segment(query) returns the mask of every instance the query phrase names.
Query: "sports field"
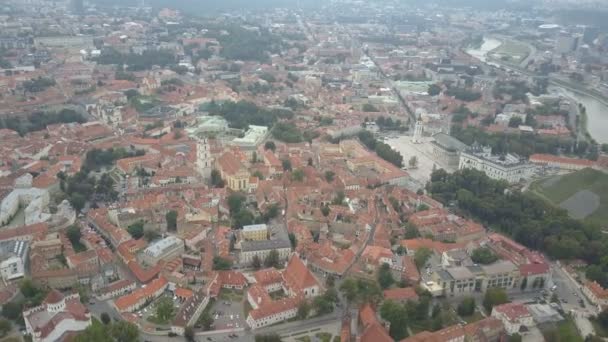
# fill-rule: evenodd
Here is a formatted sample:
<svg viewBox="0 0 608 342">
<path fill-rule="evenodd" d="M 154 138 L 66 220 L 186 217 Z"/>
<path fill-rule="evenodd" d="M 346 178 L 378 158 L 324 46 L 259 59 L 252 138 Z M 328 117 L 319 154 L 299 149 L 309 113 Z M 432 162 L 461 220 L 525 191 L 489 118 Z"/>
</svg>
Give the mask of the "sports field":
<svg viewBox="0 0 608 342">
<path fill-rule="evenodd" d="M 555 176 L 538 181 L 530 187 L 531 191 L 546 199 L 555 205 L 566 209 L 571 217 L 579 219 L 586 219 L 594 221 L 600 221 L 608 219 L 608 174 L 592 169 L 584 169 L 579 171 L 565 175 Z"/>
<path fill-rule="evenodd" d="M 527 58 L 530 53 L 530 49 L 525 44 L 513 41 L 508 40 L 503 42 L 500 46 L 490 52 L 492 58 L 500 59 L 507 62 L 518 63 L 522 61 Z"/>
</svg>

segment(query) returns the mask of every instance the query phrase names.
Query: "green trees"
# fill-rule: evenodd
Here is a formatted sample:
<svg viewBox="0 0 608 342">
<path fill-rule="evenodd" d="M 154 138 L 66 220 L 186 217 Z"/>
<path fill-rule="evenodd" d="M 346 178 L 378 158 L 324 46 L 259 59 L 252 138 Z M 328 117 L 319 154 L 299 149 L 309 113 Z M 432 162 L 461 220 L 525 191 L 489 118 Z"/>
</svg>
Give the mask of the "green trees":
<svg viewBox="0 0 608 342">
<path fill-rule="evenodd" d="M 189 326 L 187 326 L 184 331 L 184 339 L 185 337 L 186 341 L 191 342 L 195 341 L 195 333 L 193 327 Z"/>
<path fill-rule="evenodd" d="M 251 267 L 257 270 L 261 268 L 262 263 L 258 255 L 254 255 L 253 260 L 252 258 L 252 263 Z"/>
<path fill-rule="evenodd" d="M 172 231 L 176 231 L 177 229 L 177 220 L 178 212 L 174 210 L 169 210 L 165 215 L 167 230 Z"/>
<path fill-rule="evenodd" d="M 127 65 L 127 71 L 136 71 L 149 70 L 155 65 L 163 67 L 168 66 L 176 62 L 174 54 L 168 50 L 147 50 L 140 54 L 135 54 L 131 53 L 127 54 L 122 54 L 115 50 L 110 49 L 106 49 L 96 60 L 98 64 L 102 64 L 106 65 L 110 64 Z"/>
<path fill-rule="evenodd" d="M 475 302 L 474 298 L 470 297 L 465 297 L 459 304 L 457 308 L 457 311 L 458 315 L 466 317 L 467 316 L 472 316 L 475 310 Z"/>
<path fill-rule="evenodd" d="M 284 159 L 280 162 L 282 163 L 282 167 L 284 171 L 291 171 L 292 169 L 292 165 L 290 160 L 288 159 Z"/>
<path fill-rule="evenodd" d="M 400 153 L 394 150 L 388 145 L 382 142 L 376 140 L 370 132 L 366 131 L 361 131 L 358 135 L 359 140 L 366 146 L 371 150 L 375 151 L 379 157 L 393 164 L 398 167 L 403 167 L 403 158 Z"/>
<path fill-rule="evenodd" d="M 15 302 L 9 302 L 2 306 L 2 310 L 1 312 L 2 316 L 10 320 L 16 320 L 21 316 L 22 312 L 22 306 L 19 304 Z"/>
<path fill-rule="evenodd" d="M 138 239 L 144 236 L 144 222 L 140 220 L 128 226 L 127 230 L 130 235 L 135 239 Z"/>
<path fill-rule="evenodd" d="M 362 111 L 367 112 L 377 112 L 379 111 L 376 107 L 369 103 L 365 103 L 362 107 Z"/>
<path fill-rule="evenodd" d="M 278 251 L 274 250 L 271 250 L 267 256 L 264 261 L 264 266 L 267 267 L 272 267 L 279 268 L 281 263 L 280 262 Z"/>
<path fill-rule="evenodd" d="M 490 249 L 486 247 L 480 247 L 476 249 L 472 253 L 471 257 L 472 261 L 478 264 L 484 264 L 484 265 L 493 263 L 497 261 L 498 260 L 498 256 Z"/>
<path fill-rule="evenodd" d="M 27 81 L 23 82 L 23 89 L 31 93 L 40 92 L 41 92 L 52 86 L 54 86 L 56 83 L 54 79 L 40 76 L 37 78 L 31 79 Z"/>
<path fill-rule="evenodd" d="M 419 270 L 423 268 L 426 263 L 431 256 L 433 252 L 429 249 L 425 247 L 424 247 L 417 249 L 414 255 L 414 259 L 415 263 Z"/>
<path fill-rule="evenodd" d="M 300 169 L 297 169 L 292 172 L 291 177 L 292 181 L 297 182 L 301 182 L 304 180 L 305 176 L 304 172 Z"/>
<path fill-rule="evenodd" d="M 408 319 L 406 310 L 404 306 L 395 302 L 391 300 L 386 300 L 382 305 L 380 309 L 380 314 L 383 319 L 391 323 L 390 325 L 389 334 L 392 338 L 398 341 L 407 337 L 408 335 Z"/>
<path fill-rule="evenodd" d="M 408 166 L 411 168 L 416 168 L 418 165 L 418 160 L 416 156 L 412 156 L 409 160 L 408 162 Z"/>
<path fill-rule="evenodd" d="M 162 297 L 156 302 L 155 309 L 155 315 L 159 322 L 167 322 L 172 319 L 175 313 L 175 309 L 172 300 L 168 297 Z"/>
<path fill-rule="evenodd" d="M 322 205 L 321 207 L 321 211 L 324 217 L 327 217 L 329 215 L 330 211 L 330 210 L 329 206 L 326 205 Z"/>
<path fill-rule="evenodd" d="M 435 84 L 432 84 L 428 86 L 427 93 L 431 96 L 435 96 L 440 94 L 441 92 L 441 88 L 439 85 Z"/>
<path fill-rule="evenodd" d="M 273 126 L 279 119 L 291 119 L 294 115 L 292 111 L 281 109 L 273 109 L 271 110 L 262 108 L 251 102 L 245 101 L 234 102 L 230 101 L 226 101 L 219 105 L 215 103 L 210 104 L 208 111 L 210 115 L 214 115 L 221 116 L 228 121 L 230 128 L 245 129 L 250 125 L 266 126 L 267 127 Z"/>
<path fill-rule="evenodd" d="M 108 313 L 105 312 L 100 315 L 100 318 L 103 324 L 108 325 L 110 322 L 111 324 L 111 319 Z"/>
<path fill-rule="evenodd" d="M 29 132 L 39 131 L 44 129 L 49 125 L 60 123 L 71 123 L 73 122 L 82 123 L 86 122 L 86 119 L 75 111 L 70 109 L 64 109 L 58 112 L 46 111 L 48 112 L 37 111 L 31 114 L 17 117 L 9 116 L 0 121 L 0 128 L 7 128 L 16 131 L 22 136 Z"/>
<path fill-rule="evenodd" d="M 0 319 L 0 337 L 3 337 L 11 330 L 12 326 L 10 322 L 10 321 L 4 319 Z"/>
<path fill-rule="evenodd" d="M 72 225 L 68 227 L 66 231 L 66 235 L 70 241 L 73 245 L 80 244 L 81 234 L 81 230 L 79 229 L 81 228 L 76 225 Z"/>
<path fill-rule="evenodd" d="M 220 43 L 222 47 L 221 56 L 229 60 L 253 61 L 257 61 L 263 63 L 269 62 L 269 53 L 278 53 L 283 43 L 281 39 L 265 29 L 256 32 L 248 31 L 236 25 L 223 28 L 230 33 L 227 35 L 218 35 L 217 39 Z"/>
<path fill-rule="evenodd" d="M 139 330 L 137 326 L 133 324 L 126 321 L 121 321 L 114 322 L 111 326 L 110 332 L 112 336 L 116 342 L 135 342 L 139 340 Z"/>
<path fill-rule="evenodd" d="M 137 342 L 139 339 L 139 331 L 136 325 L 125 321 L 120 320 L 109 325 L 103 325 L 95 322 L 74 338 L 74 342 Z"/>
<path fill-rule="evenodd" d="M 327 171 L 325 171 L 324 176 L 326 181 L 329 183 L 333 182 L 335 175 L 335 173 L 333 171 L 329 170 Z"/>
<path fill-rule="evenodd" d="M 303 137 L 301 132 L 294 124 L 285 122 L 279 122 L 275 124 L 272 130 L 272 134 L 274 138 L 280 141 L 287 143 L 298 143 L 303 141 Z"/>
<path fill-rule="evenodd" d="M 508 297 L 505 291 L 501 288 L 488 288 L 484 296 L 483 305 L 487 313 L 490 314 L 493 307 L 502 304 L 509 302 Z"/>
<path fill-rule="evenodd" d="M 347 279 L 343 281 L 340 287 L 340 290 L 349 303 L 376 303 L 380 301 L 382 297 L 382 292 L 380 288 L 376 282 L 372 282 L 360 279 L 347 278 Z"/>
<path fill-rule="evenodd" d="M 479 100 L 481 98 L 482 94 L 478 92 L 472 91 L 468 89 L 462 88 L 452 87 L 447 89 L 444 93 L 446 94 L 444 95 L 452 96 L 459 100 L 467 102 L 471 102 Z"/>
<path fill-rule="evenodd" d="M 289 233 L 289 238 L 291 245 L 291 247 L 295 249 L 297 246 L 297 238 L 295 234 L 293 233 Z"/>
<path fill-rule="evenodd" d="M 254 221 L 254 216 L 245 206 L 246 199 L 244 195 L 239 193 L 233 193 L 227 198 L 227 202 L 229 207 L 230 213 L 232 220 L 232 224 L 233 228 L 239 229 L 246 225 L 251 225 Z"/>
<path fill-rule="evenodd" d="M 321 315 L 325 314 L 330 313 L 334 310 L 334 306 L 338 299 L 336 290 L 330 287 L 323 295 L 315 297 L 312 305 L 317 315 Z"/>
<path fill-rule="evenodd" d="M 217 256 L 213 258 L 213 270 L 230 270 L 232 267 L 232 263 L 231 261 L 218 256 Z"/>
<path fill-rule="evenodd" d="M 299 305 L 298 309 L 296 318 L 297 317 L 299 319 L 303 319 L 307 318 L 310 311 L 310 303 L 309 305 L 308 301 L 305 300 Z"/>
<path fill-rule="evenodd" d="M 482 172 L 468 169 L 449 174 L 442 170 L 433 171 L 427 189 L 434 198 L 446 204 L 456 200 L 460 210 L 496 230 L 512 236 L 516 241 L 530 248 L 543 251 L 553 258 L 582 258 L 590 264 L 587 270 L 589 278 L 608 286 L 608 280 L 605 275 L 608 270 L 608 238 L 601 233 L 600 227 L 570 218 L 564 210 L 552 206 L 543 200 L 529 194 L 516 191 L 505 192 L 508 184 L 490 179 Z"/>
<path fill-rule="evenodd" d="M 264 149 L 267 150 L 272 150 L 270 151 L 275 152 L 276 148 L 276 146 L 274 142 L 272 141 L 267 141 L 264 146 Z"/>
<path fill-rule="evenodd" d="M 378 282 L 383 289 L 386 289 L 390 287 L 394 282 L 394 281 L 390 267 L 387 263 L 383 263 L 378 272 Z"/>
</svg>

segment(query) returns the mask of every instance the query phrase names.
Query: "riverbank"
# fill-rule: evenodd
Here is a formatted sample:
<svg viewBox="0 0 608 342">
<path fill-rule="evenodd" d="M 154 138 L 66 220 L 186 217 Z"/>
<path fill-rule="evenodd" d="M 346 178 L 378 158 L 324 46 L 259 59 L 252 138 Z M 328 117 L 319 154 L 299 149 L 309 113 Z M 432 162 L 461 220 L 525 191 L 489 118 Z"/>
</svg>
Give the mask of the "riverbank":
<svg viewBox="0 0 608 342">
<path fill-rule="evenodd" d="M 489 57 L 489 54 L 503 43 L 495 38 L 484 38 L 484 41 L 480 49 L 469 49 L 465 50 L 466 53 L 488 65 L 498 67 L 517 72 L 530 77 L 548 77 L 550 85 L 566 92 L 572 93 L 568 97 L 581 104 L 586 108 L 585 113 L 581 113 L 578 122 L 581 133 L 586 137 L 601 144 L 608 143 L 608 137 L 605 133 L 608 129 L 608 96 L 598 92 L 583 85 L 574 84 L 566 80 L 555 77 L 539 75 L 528 70 L 522 68 L 518 65 Z"/>
</svg>

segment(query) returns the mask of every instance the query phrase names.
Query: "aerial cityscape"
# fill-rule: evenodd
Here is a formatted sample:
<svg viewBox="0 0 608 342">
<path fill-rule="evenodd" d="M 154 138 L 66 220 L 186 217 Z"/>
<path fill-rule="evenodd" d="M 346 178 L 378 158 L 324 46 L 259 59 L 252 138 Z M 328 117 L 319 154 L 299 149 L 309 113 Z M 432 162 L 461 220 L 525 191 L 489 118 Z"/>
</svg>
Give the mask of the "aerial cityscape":
<svg viewBox="0 0 608 342">
<path fill-rule="evenodd" d="M 174 0 L 1 0 L 0 5 L 0 342 L 162 342 L 166 341 L 337 342 L 584 342 L 608 341 L 608 2 L 601 0 Z"/>
</svg>

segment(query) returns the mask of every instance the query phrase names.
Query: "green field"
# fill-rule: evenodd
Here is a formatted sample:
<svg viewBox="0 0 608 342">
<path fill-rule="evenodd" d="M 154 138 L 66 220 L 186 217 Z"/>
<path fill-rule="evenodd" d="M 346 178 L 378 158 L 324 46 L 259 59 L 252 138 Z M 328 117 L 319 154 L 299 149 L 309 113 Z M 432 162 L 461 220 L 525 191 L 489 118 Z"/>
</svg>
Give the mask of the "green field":
<svg viewBox="0 0 608 342">
<path fill-rule="evenodd" d="M 513 41 L 508 40 L 503 42 L 500 46 L 490 52 L 490 57 L 507 62 L 515 63 L 517 64 L 524 60 L 530 54 L 530 50 L 528 46 L 524 44 Z"/>
<path fill-rule="evenodd" d="M 570 174 L 559 176 L 555 176 L 537 181 L 531 185 L 530 190 L 555 205 L 567 210 L 572 218 L 584 219 L 597 222 L 608 219 L 608 174 L 588 168 Z"/>
<path fill-rule="evenodd" d="M 550 328 L 541 329 L 541 330 L 546 341 L 559 342 L 583 342 L 584 340 L 580 335 L 572 318 L 569 317 L 565 320 L 558 323 L 554 326 Z"/>
</svg>

